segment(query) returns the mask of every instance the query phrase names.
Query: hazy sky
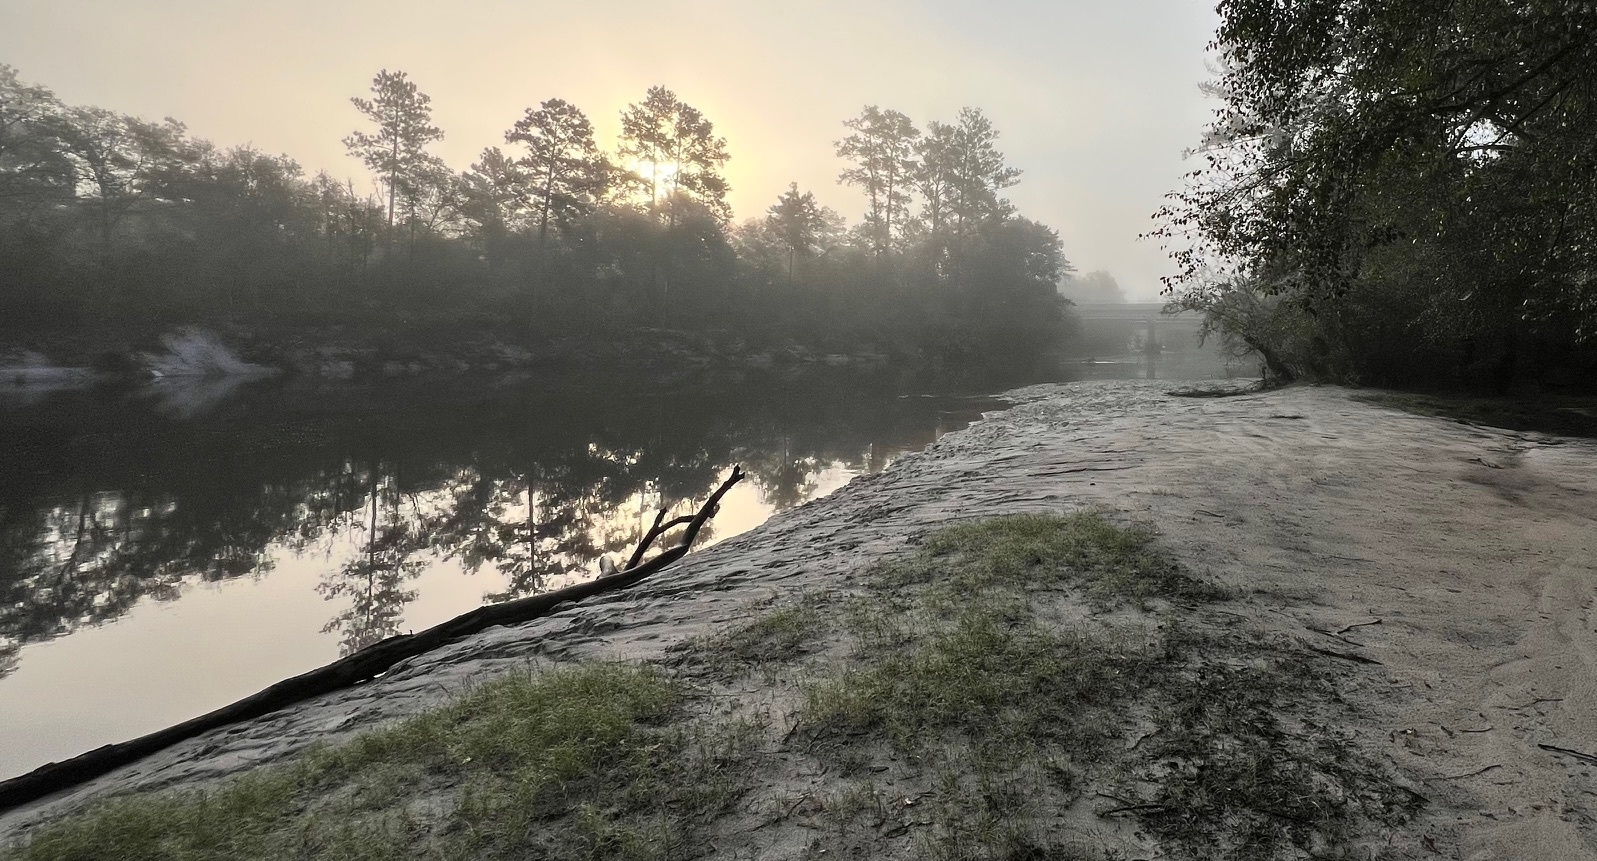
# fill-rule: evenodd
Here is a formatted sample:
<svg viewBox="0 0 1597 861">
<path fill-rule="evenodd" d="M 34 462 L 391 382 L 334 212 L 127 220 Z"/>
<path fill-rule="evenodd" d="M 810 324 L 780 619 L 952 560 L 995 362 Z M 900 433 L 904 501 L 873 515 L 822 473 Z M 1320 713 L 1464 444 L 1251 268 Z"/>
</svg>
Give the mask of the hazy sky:
<svg viewBox="0 0 1597 861">
<path fill-rule="evenodd" d="M 1025 176 L 1009 194 L 1023 213 L 1057 228 L 1078 270 L 1109 269 L 1132 296 L 1151 297 L 1170 267 L 1156 244 L 1135 239 L 1182 172 L 1181 150 L 1194 144 L 1211 107 L 1196 90 L 1206 73 L 1204 48 L 1215 23 L 1211 0 L 851 0 L 646 2 L 594 0 L 564 4 L 519 0 L 0 0 L 0 60 L 72 103 L 97 105 L 154 119 L 170 115 L 221 146 L 247 142 L 341 176 L 367 177 L 339 142 L 360 123 L 348 97 L 363 94 L 379 68 L 406 70 L 430 97 L 445 138 L 433 150 L 463 170 L 529 107 L 554 96 L 576 103 L 595 121 L 602 147 L 613 150 L 619 111 L 652 84 L 664 84 L 707 115 L 729 142 L 731 198 L 738 220 L 761 214 L 793 180 L 856 222 L 865 208 L 857 191 L 837 186 L 839 123 L 868 103 L 901 110 L 923 127 L 928 119 L 950 120 L 961 106 L 980 106 L 1002 132 L 1001 148 Z"/>
</svg>

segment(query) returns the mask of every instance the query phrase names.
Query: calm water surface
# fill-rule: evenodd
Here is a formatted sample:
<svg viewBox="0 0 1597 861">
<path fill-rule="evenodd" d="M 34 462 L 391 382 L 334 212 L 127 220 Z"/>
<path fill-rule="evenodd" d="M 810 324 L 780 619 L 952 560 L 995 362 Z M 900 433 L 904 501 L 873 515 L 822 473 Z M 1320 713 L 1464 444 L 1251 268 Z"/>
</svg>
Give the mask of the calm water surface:
<svg viewBox="0 0 1597 861">
<path fill-rule="evenodd" d="M 837 369 L 669 384 L 580 378 L 555 385 L 533 381 L 412 380 L 365 384 L 295 381 L 198 380 L 125 392 L 6 393 L 0 399 L 0 778 L 188 719 L 397 633 L 422 629 L 489 602 L 535 594 L 595 576 L 600 556 L 625 556 L 662 504 L 691 510 L 740 463 L 750 475 L 728 495 L 700 546 L 741 534 L 781 511 L 827 494 L 859 474 L 874 472 L 1002 404 L 971 394 L 932 394 L 886 375 Z M 1070 375 L 1107 378 L 1151 377 L 1146 361 L 1134 356 L 1068 367 Z M 1184 379 L 1219 375 L 1217 362 L 1165 363 L 1157 375 Z"/>
<path fill-rule="evenodd" d="M 233 385 L 215 381 L 122 393 L 62 392 L 0 402 L 0 778 L 192 717 L 391 635 L 430 626 L 481 604 L 545 591 L 594 576 L 600 555 L 624 556 L 662 505 L 695 506 L 740 463 L 751 476 L 728 495 L 704 545 L 738 535 L 778 512 L 828 493 L 1000 405 L 988 398 L 925 394 L 876 375 L 839 370 L 793 378 L 770 375 L 738 381 L 625 385 L 592 379 L 552 386 L 529 382 L 411 381 L 363 385 L 298 381 Z"/>
</svg>

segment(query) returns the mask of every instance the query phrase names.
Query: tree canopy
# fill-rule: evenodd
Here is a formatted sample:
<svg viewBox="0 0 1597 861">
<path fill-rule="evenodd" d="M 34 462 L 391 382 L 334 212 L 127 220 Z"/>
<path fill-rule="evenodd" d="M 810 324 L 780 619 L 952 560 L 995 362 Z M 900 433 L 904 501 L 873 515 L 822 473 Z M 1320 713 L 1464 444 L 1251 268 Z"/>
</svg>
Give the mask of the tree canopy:
<svg viewBox="0 0 1597 861">
<path fill-rule="evenodd" d="M 921 135 L 908 116 L 894 110 L 882 110 L 876 106 L 866 106 L 858 117 L 844 121 L 844 126 L 852 132 L 835 144 L 837 155 L 854 163 L 838 176 L 841 183 L 861 188 L 868 200 L 865 228 L 875 254 L 882 255 L 892 248 L 898 240 L 893 225 L 898 224 L 900 235 L 905 230 L 912 189 L 912 179 L 917 167 L 913 159 L 915 140 Z"/>
<path fill-rule="evenodd" d="M 1302 372 L 1380 383 L 1462 374 L 1502 384 L 1590 361 L 1597 324 L 1597 38 L 1597 5 L 1559 2 L 1507 4 L 1476 0 L 1333 0 L 1288 4 L 1250 0 L 1222 0 L 1215 46 L 1221 66 L 1208 90 L 1223 102 L 1197 153 L 1199 164 L 1162 213 L 1155 233 L 1170 244 L 1180 271 L 1170 284 L 1190 306 L 1298 316 L 1302 343 L 1279 345 Z"/>
<path fill-rule="evenodd" d="M 379 72 L 371 84 L 372 98 L 351 97 L 351 103 L 376 129 L 370 132 L 357 130 L 344 139 L 345 146 L 379 177 L 387 191 L 388 203 L 387 223 L 390 229 L 394 226 L 396 199 L 403 198 L 413 209 L 439 182 L 441 160 L 426 151 L 426 145 L 443 138 L 443 132 L 431 123 L 431 99 L 403 72 L 390 72 L 385 69 Z"/>
<path fill-rule="evenodd" d="M 630 105 L 621 115 L 621 154 L 634 160 L 643 180 L 648 182 L 650 205 L 661 205 L 668 221 L 674 224 L 678 216 L 678 200 L 687 198 L 701 205 L 723 221 L 730 219 L 731 211 L 725 199 L 729 186 L 720 171 L 729 158 L 725 139 L 715 136 L 713 124 L 698 110 L 682 101 L 671 90 L 657 86 L 650 88 L 641 102 Z"/>
<path fill-rule="evenodd" d="M 351 103 L 364 126 L 343 140 L 373 182 L 307 174 L 293 158 L 246 147 L 224 148 L 194 137 L 176 120 L 153 122 L 102 108 L 71 106 L 0 66 L 0 320 L 31 332 L 40 324 L 67 329 L 91 320 L 156 327 L 219 319 L 377 324 L 384 319 L 454 319 L 474 313 L 550 336 L 581 332 L 600 340 L 619 340 L 638 326 L 735 331 L 769 342 L 804 341 L 831 351 L 863 347 L 904 355 L 1024 356 L 1054 343 L 1065 331 L 1053 282 L 1066 267 L 1057 235 L 1019 216 L 1001 194 L 1020 175 L 994 146 L 999 133 L 978 109 L 966 109 L 925 137 L 905 113 L 873 107 L 844 122 L 842 183 L 857 187 L 867 203 L 862 224 L 854 230 L 814 192 L 792 186 L 755 220 L 733 227 L 725 169 L 731 150 L 711 119 L 668 88 L 657 85 L 622 110 L 619 138 L 607 147 L 582 109 L 560 98 L 545 99 L 509 124 L 501 146 L 486 146 L 470 167 L 458 172 L 429 150 L 445 134 L 432 120 L 432 99 L 403 71 L 381 70 Z"/>
<path fill-rule="evenodd" d="M 549 99 L 536 110 L 529 109 L 506 135 L 506 142 L 522 144 L 527 152 L 516 164 L 527 172 L 527 200 L 536 214 L 540 243 L 546 242 L 551 219 L 566 228 L 590 213 L 607 185 L 609 164 L 599 153 L 591 123 L 579 108 L 561 99 Z"/>
</svg>

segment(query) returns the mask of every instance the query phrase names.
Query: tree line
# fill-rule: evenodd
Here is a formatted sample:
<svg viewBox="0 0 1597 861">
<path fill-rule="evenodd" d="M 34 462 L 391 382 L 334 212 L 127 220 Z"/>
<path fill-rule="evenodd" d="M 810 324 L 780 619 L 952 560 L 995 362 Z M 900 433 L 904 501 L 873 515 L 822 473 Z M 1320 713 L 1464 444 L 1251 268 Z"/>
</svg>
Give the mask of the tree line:
<svg viewBox="0 0 1597 861">
<path fill-rule="evenodd" d="M 398 316 L 509 321 L 530 329 L 597 335 L 659 324 L 959 356 L 1030 353 L 1057 340 L 1065 317 L 1054 286 L 1069 269 L 1057 233 L 1018 214 L 1003 194 L 1020 176 L 997 148 L 998 132 L 980 110 L 967 108 L 950 123 L 929 122 L 923 131 L 901 112 L 868 107 L 847 122 L 835 152 L 848 164 L 838 180 L 862 193 L 866 211 L 855 225 L 794 184 L 759 217 L 736 222 L 727 200 L 729 147 L 705 114 L 659 85 L 621 111 L 619 139 L 606 149 L 582 109 L 557 97 L 528 109 L 463 172 L 429 150 L 446 133 L 433 122 L 431 99 L 403 72 L 379 71 L 367 96 L 351 99 L 358 125 L 342 142 L 370 171 L 376 189 L 245 145 L 225 148 L 193 136 L 175 119 L 153 122 L 100 108 L 72 106 L 0 65 L 0 311 L 20 325 L 69 327 L 95 321 L 165 324 L 213 319 L 364 323 Z"/>
<path fill-rule="evenodd" d="M 1338 0 L 1293 4 L 1222 0 L 1215 43 L 1220 73 L 1207 89 L 1222 102 L 1197 154 L 1201 161 L 1161 213 L 1154 235 L 1169 242 L 1180 270 L 1169 285 L 1177 304 L 1206 312 L 1213 328 L 1236 345 L 1262 353 L 1273 374 L 1383 385 L 1461 385 L 1502 390 L 1541 386 L 1592 387 L 1597 369 L 1597 7 L 1589 3 L 1460 3 L 1449 0 Z"/>
</svg>

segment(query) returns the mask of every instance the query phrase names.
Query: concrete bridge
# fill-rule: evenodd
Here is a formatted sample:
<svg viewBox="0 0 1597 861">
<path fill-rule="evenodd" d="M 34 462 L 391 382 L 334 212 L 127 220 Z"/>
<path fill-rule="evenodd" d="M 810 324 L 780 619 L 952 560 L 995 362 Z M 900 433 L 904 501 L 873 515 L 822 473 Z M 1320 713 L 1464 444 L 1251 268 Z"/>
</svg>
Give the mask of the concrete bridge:
<svg viewBox="0 0 1597 861">
<path fill-rule="evenodd" d="M 1202 316 L 1199 312 L 1183 311 L 1168 314 L 1164 312 L 1165 302 L 1144 302 L 1142 303 L 1080 303 L 1073 306 L 1076 313 L 1082 320 L 1128 320 L 1145 321 L 1154 318 L 1169 322 L 1200 324 Z"/>
<path fill-rule="evenodd" d="M 1074 305 L 1073 310 L 1084 323 L 1099 321 L 1127 321 L 1141 324 L 1146 330 L 1145 346 L 1150 350 L 1159 350 L 1158 328 L 1173 329 L 1194 339 L 1203 321 L 1202 313 L 1190 311 L 1165 313 L 1165 302 L 1142 302 L 1138 303 L 1083 303 Z"/>
</svg>

